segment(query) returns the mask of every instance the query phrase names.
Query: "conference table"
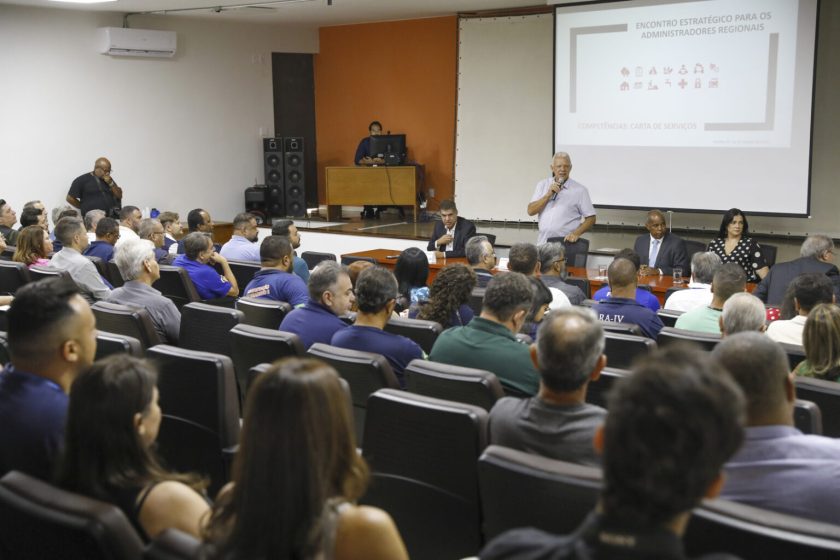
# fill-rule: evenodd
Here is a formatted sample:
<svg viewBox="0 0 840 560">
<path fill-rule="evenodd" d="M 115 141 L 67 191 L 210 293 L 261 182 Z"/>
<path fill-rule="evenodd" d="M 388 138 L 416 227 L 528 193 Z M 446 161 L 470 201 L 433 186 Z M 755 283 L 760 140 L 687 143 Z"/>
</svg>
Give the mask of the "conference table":
<svg viewBox="0 0 840 560">
<path fill-rule="evenodd" d="M 649 286 L 651 292 L 659 299 L 660 304 L 664 305 L 665 296 L 668 289 L 674 287 L 687 287 L 685 278 L 681 284 L 675 284 L 672 276 L 651 276 L 639 277 L 639 286 Z M 387 249 L 375 249 L 365 251 L 343 254 L 342 259 L 346 257 L 353 258 L 362 258 L 373 259 L 378 264 L 393 270 L 400 251 Z M 586 297 L 592 297 L 597 290 L 607 283 L 606 277 L 599 276 L 597 269 L 578 267 L 568 267 L 569 278 L 589 279 L 590 292 Z M 467 265 L 467 260 L 463 258 L 440 259 L 429 265 L 429 273 L 428 284 L 431 284 L 440 269 L 449 264 L 458 263 Z M 499 269 L 493 269 L 493 273 L 499 272 Z M 751 292 L 754 285 L 750 285 Z"/>
</svg>

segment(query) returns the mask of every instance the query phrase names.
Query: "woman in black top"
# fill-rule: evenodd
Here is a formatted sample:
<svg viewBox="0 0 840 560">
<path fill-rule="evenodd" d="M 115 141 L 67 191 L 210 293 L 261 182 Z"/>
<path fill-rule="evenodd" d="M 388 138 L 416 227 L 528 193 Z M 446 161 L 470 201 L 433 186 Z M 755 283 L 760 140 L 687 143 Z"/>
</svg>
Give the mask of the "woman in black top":
<svg viewBox="0 0 840 560">
<path fill-rule="evenodd" d="M 718 237 L 709 244 L 708 251 L 713 252 L 721 258 L 722 263 L 732 262 L 738 264 L 743 268 L 747 278 L 747 282 L 758 282 L 765 277 L 769 269 L 759 244 L 749 237 L 749 229 L 747 219 L 743 212 L 736 208 L 732 208 L 724 214 L 720 228 Z"/>
</svg>

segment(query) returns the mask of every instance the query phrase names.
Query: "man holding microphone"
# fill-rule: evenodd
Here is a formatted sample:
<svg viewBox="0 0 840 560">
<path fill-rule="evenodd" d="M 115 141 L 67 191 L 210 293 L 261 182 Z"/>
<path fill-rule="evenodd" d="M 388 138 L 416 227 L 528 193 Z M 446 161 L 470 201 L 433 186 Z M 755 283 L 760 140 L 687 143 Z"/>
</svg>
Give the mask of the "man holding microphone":
<svg viewBox="0 0 840 560">
<path fill-rule="evenodd" d="M 539 215 L 539 230 L 538 245 L 545 243 L 550 238 L 561 237 L 567 247 L 577 242 L 579 237 L 595 224 L 596 214 L 586 187 L 569 178 L 572 165 L 569 154 L 559 151 L 554 155 L 551 167 L 552 177 L 543 180 L 538 183 L 533 196 L 526 209 L 530 216 Z"/>
</svg>

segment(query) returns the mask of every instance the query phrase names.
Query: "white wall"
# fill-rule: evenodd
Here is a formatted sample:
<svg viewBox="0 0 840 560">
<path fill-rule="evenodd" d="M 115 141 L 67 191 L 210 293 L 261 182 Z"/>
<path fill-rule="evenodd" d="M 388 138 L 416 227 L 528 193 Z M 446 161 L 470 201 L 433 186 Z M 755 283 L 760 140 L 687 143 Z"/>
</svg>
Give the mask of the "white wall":
<svg viewBox="0 0 840 560">
<path fill-rule="evenodd" d="M 243 189 L 263 180 L 262 137 L 274 134 L 271 52 L 317 52 L 318 34 L 315 28 L 291 28 L 278 25 L 217 22 L 170 16 L 131 17 L 131 27 L 177 31 L 178 53 L 173 59 L 141 59 L 114 57 L 98 54 L 95 29 L 104 26 L 122 27 L 122 15 L 0 5 L 0 195 L 18 209 L 28 200 L 41 197 L 50 208 L 63 201 L 73 178 L 91 169 L 97 156 L 110 157 L 114 177 L 125 191 L 124 204 L 179 211 L 183 221 L 189 209 L 202 205 L 217 220 L 228 220 L 243 207 Z"/>
</svg>

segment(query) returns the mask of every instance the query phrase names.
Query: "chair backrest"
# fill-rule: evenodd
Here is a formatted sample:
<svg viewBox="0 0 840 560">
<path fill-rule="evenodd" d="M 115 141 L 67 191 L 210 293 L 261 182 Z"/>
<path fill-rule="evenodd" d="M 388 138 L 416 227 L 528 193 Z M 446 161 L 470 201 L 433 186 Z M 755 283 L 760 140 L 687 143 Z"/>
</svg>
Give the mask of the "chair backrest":
<svg viewBox="0 0 840 560">
<path fill-rule="evenodd" d="M 580 305 L 583 307 L 587 307 L 592 308 L 599 303 L 598 301 L 593 299 L 587 298 L 582 301 Z"/>
<path fill-rule="evenodd" d="M 235 368 L 240 398 L 240 403 L 244 406 L 247 389 L 249 372 L 253 366 L 262 363 L 271 363 L 283 357 L 304 355 L 305 350 L 302 343 L 296 334 L 239 323 L 229 331 L 231 354 Z"/>
<path fill-rule="evenodd" d="M 194 285 L 186 270 L 180 267 L 165 265 L 160 265 L 160 277 L 152 286 L 161 292 L 161 294 L 173 301 L 180 310 L 187 303 L 200 301 L 200 298 Z"/>
<path fill-rule="evenodd" d="M 568 277 L 563 280 L 570 285 L 577 286 L 581 290 L 587 299 L 590 295 L 590 284 L 589 280 L 585 278 L 572 277 Z"/>
<path fill-rule="evenodd" d="M 158 379 L 159 401 L 163 418 L 157 443 L 159 452 L 171 468 L 180 471 L 196 471 L 207 475 L 211 480 L 210 494 L 214 495 L 230 477 L 230 466 L 224 450 L 237 444 L 240 426 L 239 408 L 233 363 L 229 357 L 219 354 L 189 350 L 163 344 L 147 349 L 147 357 L 156 363 L 159 371 Z"/>
<path fill-rule="evenodd" d="M 609 365 L 618 368 L 629 369 L 636 358 L 640 356 L 646 355 L 656 348 L 656 342 L 646 337 L 632 334 L 628 334 L 606 330 L 605 333 L 605 348 L 604 352 L 607 357 Z"/>
<path fill-rule="evenodd" d="M 631 323 L 621 323 L 599 320 L 599 322 L 604 330 L 604 331 L 609 332 L 621 333 L 641 336 L 641 330 L 638 325 Z"/>
<path fill-rule="evenodd" d="M 244 289 L 253 278 L 256 273 L 261 269 L 260 263 L 233 260 L 229 260 L 228 263 L 234 276 L 236 279 L 240 293 L 244 293 Z"/>
<path fill-rule="evenodd" d="M 243 323 L 260 327 L 277 329 L 284 318 L 292 309 L 290 303 L 262 298 L 241 297 L 236 301 L 235 308 L 244 314 L 242 321 Z"/>
<path fill-rule="evenodd" d="M 505 396 L 502 386 L 495 374 L 485 370 L 456 366 L 444 363 L 415 359 L 406 367 L 407 390 L 413 393 L 431 397 L 475 405 L 489 411 L 497 400 Z"/>
<path fill-rule="evenodd" d="M 262 363 L 254 366 L 249 370 L 247 382 L 246 386 L 248 391 L 256 381 L 258 377 L 267 371 L 273 366 L 269 363 Z M 339 378 L 339 381 L 346 395 L 348 406 L 353 407 L 352 396 L 349 384 L 344 378 Z"/>
<path fill-rule="evenodd" d="M 355 256 L 343 255 L 341 258 L 341 265 L 348 265 L 353 262 L 360 261 L 366 261 L 371 263 L 376 264 L 376 260 L 371 257 L 361 257 Z"/>
<path fill-rule="evenodd" d="M 495 234 L 485 233 L 476 233 L 476 236 L 485 236 L 490 244 L 495 246 L 496 241 L 497 237 Z"/>
<path fill-rule="evenodd" d="M 0 293 L 5 294 L 15 294 L 18 288 L 31 281 L 28 267 L 23 263 L 11 261 L 0 260 Z"/>
<path fill-rule="evenodd" d="M 585 238 L 580 238 L 575 242 L 568 242 L 564 241 L 564 236 L 547 238 L 547 242 L 560 242 L 564 244 L 565 250 L 565 256 L 567 265 L 572 267 L 585 268 L 587 264 L 590 241 Z"/>
<path fill-rule="evenodd" d="M 557 534 L 572 533 L 595 507 L 602 483 L 600 469 L 565 462 L 490 444 L 478 460 L 478 466 L 484 535 L 486 541 L 509 529 L 526 526 L 533 527 Z"/>
<path fill-rule="evenodd" d="M 417 343 L 427 355 L 429 354 L 438 336 L 443 330 L 442 326 L 438 323 L 434 321 L 397 317 L 392 317 L 385 325 L 384 330 L 391 333 L 401 335 L 410 339 Z"/>
<path fill-rule="evenodd" d="M 383 389 L 369 396 L 363 455 L 371 466 L 372 478 L 370 487 L 362 502 L 386 509 L 394 518 L 412 558 L 458 558 L 474 555 L 481 547 L 480 513 L 477 468 L 477 460 L 486 445 L 487 411 L 480 407 L 432 398 L 391 389 Z"/>
<path fill-rule="evenodd" d="M 306 251 L 301 254 L 301 258 L 306 262 L 308 269 L 313 270 L 321 261 L 329 260 L 334 262 L 337 260 L 335 254 L 322 252 Z"/>
<path fill-rule="evenodd" d="M 133 337 L 115 333 L 109 333 L 98 329 L 96 338 L 97 342 L 95 361 L 113 354 L 126 353 L 135 357 L 142 357 L 144 353 L 144 349 L 140 341 Z"/>
<path fill-rule="evenodd" d="M 107 264 L 109 272 L 109 276 L 111 284 L 116 288 L 124 285 L 124 279 L 115 261 L 111 260 Z"/>
<path fill-rule="evenodd" d="M 100 257 L 89 255 L 84 256 L 93 263 L 96 267 L 97 271 L 104 280 L 110 283 L 110 272 L 107 261 L 105 261 Z"/>
<path fill-rule="evenodd" d="M 821 412 L 822 420 L 822 434 L 834 438 L 840 438 L 840 383 L 833 381 L 803 377 L 796 377 L 796 397 L 816 404 Z"/>
<path fill-rule="evenodd" d="M 35 281 L 47 278 L 59 277 L 68 282 L 73 282 L 71 275 L 66 270 L 62 270 L 47 266 L 31 266 L 29 270 L 31 281 Z"/>
<path fill-rule="evenodd" d="M 192 536 L 177 529 L 171 528 L 163 531 L 154 539 L 150 542 L 143 555 L 144 560 L 204 560 L 207 558 L 203 554 L 203 549 L 201 541 Z"/>
<path fill-rule="evenodd" d="M 690 240 L 684 240 L 684 241 L 689 262 L 690 262 L 694 254 L 698 252 L 706 252 L 708 244 L 703 242 Z M 690 275 L 690 270 L 683 272 Z"/>
<path fill-rule="evenodd" d="M 664 309 L 658 309 L 657 314 L 664 326 L 675 327 L 676 322 L 680 315 L 681 315 L 685 312 L 683 311 Z"/>
<path fill-rule="evenodd" d="M 799 399 L 795 399 L 794 418 L 795 427 L 807 434 L 822 435 L 822 416 L 819 408 L 814 402 Z"/>
<path fill-rule="evenodd" d="M 6 331 L 0 331 L 0 363 L 5 364 L 11 360 L 8 342 L 8 336 Z"/>
<path fill-rule="evenodd" d="M 694 510 L 683 539 L 687 557 L 696 557 L 705 554 L 724 551 L 740 558 L 836 559 L 840 554 L 840 527 L 720 499 L 705 501 Z"/>
<path fill-rule="evenodd" d="M 231 347 L 229 333 L 232 328 L 241 322 L 244 315 L 241 311 L 234 309 L 212 305 L 205 303 L 194 302 L 185 305 L 181 310 L 181 323 L 179 339 L 179 344 L 182 348 L 217 353 L 231 357 Z"/>
<path fill-rule="evenodd" d="M 774 245 L 766 244 L 762 243 L 761 246 L 762 253 L 768 266 L 771 267 L 775 264 L 777 255 L 778 247 Z"/>
<path fill-rule="evenodd" d="M 11 261 L 16 251 L 16 246 L 11 245 L 7 245 L 0 254 L 0 260 Z"/>
<path fill-rule="evenodd" d="M 479 287 L 475 287 L 472 291 L 469 300 L 469 305 L 474 312 L 475 316 L 479 316 L 481 312 L 483 304 L 483 299 L 486 292 L 486 288 Z"/>
<path fill-rule="evenodd" d="M 609 393 L 615 383 L 622 378 L 631 374 L 631 370 L 608 367 L 602 370 L 598 380 L 589 383 L 587 391 L 586 402 L 607 408 L 607 405 Z"/>
<path fill-rule="evenodd" d="M 789 366 L 792 372 L 805 358 L 805 352 L 803 346 L 799 345 L 784 343 L 780 343 L 782 347 L 788 356 Z"/>
<path fill-rule="evenodd" d="M 128 336 L 138 340 L 144 350 L 159 343 L 163 342 L 158 334 L 146 309 L 128 306 L 102 301 L 97 301 L 91 307 L 96 319 L 97 327 L 108 332 Z"/>
<path fill-rule="evenodd" d="M 694 342 L 701 346 L 704 350 L 711 351 L 721 339 L 721 334 L 707 333 L 680 329 L 673 327 L 663 327 L 660 331 L 657 338 L 657 345 L 664 346 L 680 341 L 689 341 Z"/>
<path fill-rule="evenodd" d="M 342 378 L 346 379 L 350 386 L 353 400 L 353 408 L 357 439 L 357 443 L 361 446 L 364 436 L 364 428 L 368 399 L 370 395 L 380 389 L 387 388 L 399 389 L 399 383 L 387 359 L 378 354 L 340 348 L 321 343 L 315 343 L 308 349 L 307 353 L 328 363 L 334 367 Z"/>
<path fill-rule="evenodd" d="M 142 557 L 143 543 L 121 510 L 113 505 L 63 490 L 23 473 L 11 471 L 0 480 L 0 551 L 0 558 L 36 559 L 59 558 L 63 560 L 138 560 Z"/>
</svg>

